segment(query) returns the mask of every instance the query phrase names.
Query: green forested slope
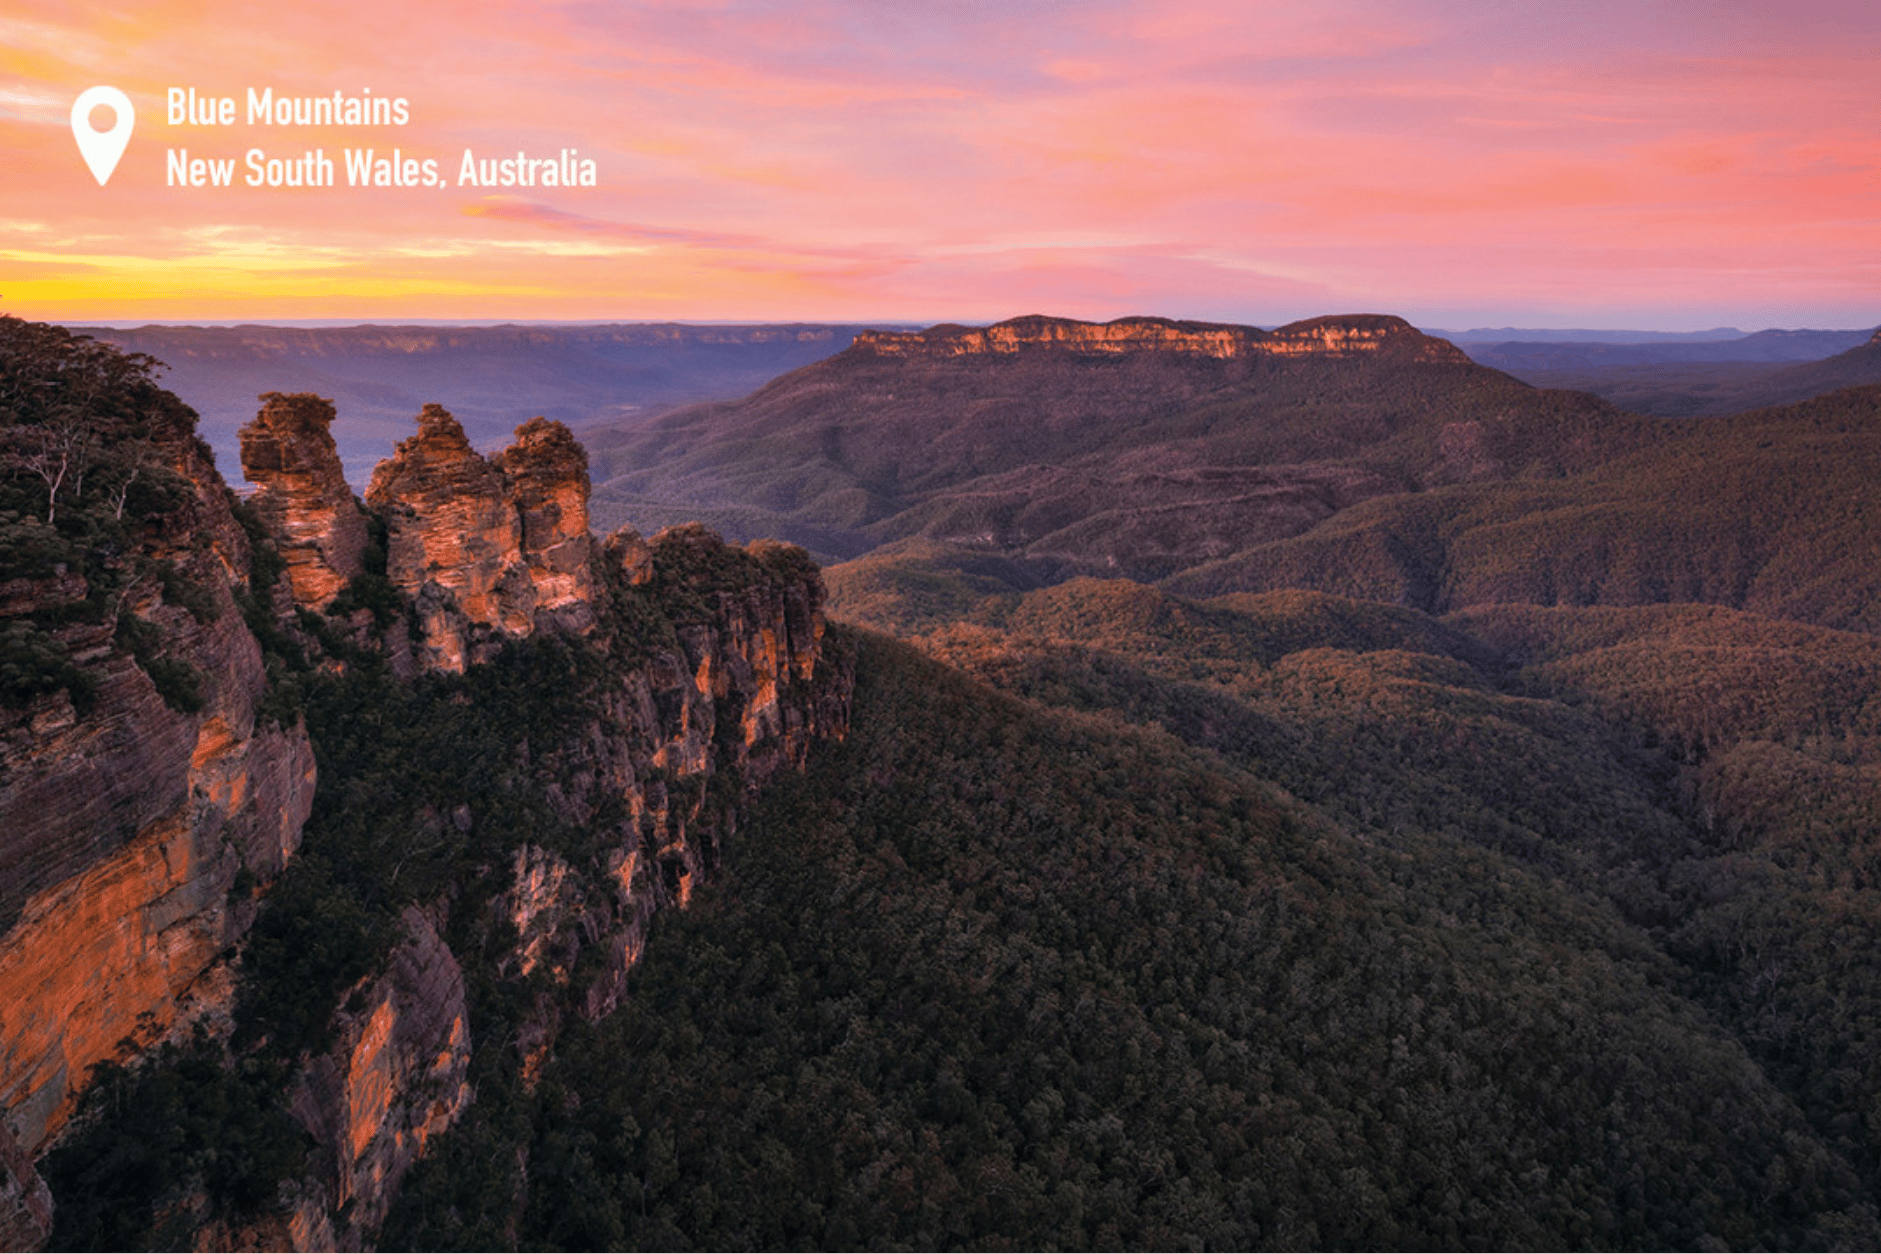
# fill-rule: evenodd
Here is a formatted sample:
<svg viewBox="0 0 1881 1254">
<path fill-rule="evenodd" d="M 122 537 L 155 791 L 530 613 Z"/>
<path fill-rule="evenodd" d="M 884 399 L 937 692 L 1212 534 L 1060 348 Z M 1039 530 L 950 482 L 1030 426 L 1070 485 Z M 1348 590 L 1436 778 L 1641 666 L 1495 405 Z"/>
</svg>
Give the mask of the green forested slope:
<svg viewBox="0 0 1881 1254">
<path fill-rule="evenodd" d="M 1372 499 L 1334 516 L 1309 533 L 1249 549 L 1170 578 L 1169 587 L 1188 596 L 1298 586 L 1439 610 L 1517 600 L 1546 605 L 1625 605 L 1701 601 L 1868 632 L 1881 629 L 1881 404 L 1881 386 L 1833 393 L 1795 406 L 1692 422 L 1653 446 L 1581 475 L 1547 482 L 1506 482 L 1451 486 L 1435 492 Z"/>
<path fill-rule="evenodd" d="M 556 1247 L 1000 1246 L 1677 1247 L 1812 1244 L 1872 1240 L 1857 1178 L 1722 1028 L 1679 992 L 1680 970 L 1608 904 L 1457 833 L 1421 830 L 1387 842 L 1281 802 L 1240 766 L 1163 734 L 1001 697 L 899 646 L 863 637 L 851 738 L 759 808 L 712 896 L 660 928 L 623 1009 L 566 1046 L 530 1100 L 480 1106 L 413 1183 L 388 1241 L 469 1246 L 504 1239 Z M 528 1137 L 527 1155 L 493 1155 L 503 1128 Z"/>
<path fill-rule="evenodd" d="M 1486 606 L 1437 621 L 1403 608 L 1292 591 L 1193 603 L 1136 585 L 1087 583 L 980 597 L 962 622 L 949 623 L 914 595 L 895 606 L 877 572 L 855 565 L 833 572 L 837 607 L 893 620 L 933 651 L 1019 693 L 1164 729 L 1281 784 L 1371 838 L 1409 851 L 1433 832 L 1513 858 L 1560 886 L 1604 899 L 1679 967 L 1678 984 L 1739 1038 L 1873 1191 L 1881 1158 L 1881 1122 L 1871 1116 L 1881 1082 L 1881 970 L 1873 961 L 1881 915 L 1881 649 L 1874 637 L 1701 605 L 1570 608 Z M 1455 856 L 1422 845 L 1428 864 Z"/>
</svg>

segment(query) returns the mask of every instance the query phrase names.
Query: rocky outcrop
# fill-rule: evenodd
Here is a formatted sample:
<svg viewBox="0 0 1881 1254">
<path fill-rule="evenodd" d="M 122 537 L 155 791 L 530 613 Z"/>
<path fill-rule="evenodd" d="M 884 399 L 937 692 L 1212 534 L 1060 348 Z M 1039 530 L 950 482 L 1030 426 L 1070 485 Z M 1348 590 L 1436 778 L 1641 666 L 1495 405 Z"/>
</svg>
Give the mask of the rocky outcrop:
<svg viewBox="0 0 1881 1254">
<path fill-rule="evenodd" d="M 159 630 L 167 662 L 191 667 L 201 682 L 202 709 L 186 714 L 168 705 L 142 665 L 114 645 L 112 624 L 77 624 L 63 633 L 75 659 L 98 684 L 92 707 L 82 718 L 62 690 L 20 710 L 0 710 L 0 859 L 11 926 L 0 940 L 0 1102 L 25 1149 L 35 1152 L 68 1116 L 92 1064 L 126 1057 L 126 1041 L 145 1045 L 168 1030 L 191 1005 L 210 968 L 245 931 L 253 911 L 228 893 L 243 870 L 259 884 L 270 880 L 297 847 L 315 783 L 312 751 L 303 730 L 258 726 L 255 710 L 264 686 L 260 652 L 235 607 L 216 545 L 189 549 L 188 575 L 211 598 L 205 621 L 166 600 L 156 581 L 131 583 L 114 609 Z M 240 535 L 223 504 L 219 515 L 196 521 Z"/>
<path fill-rule="evenodd" d="M 713 802 L 715 783 L 736 779 L 734 798 L 760 787 L 780 770 L 801 766 L 814 742 L 846 735 L 853 678 L 844 662 L 825 655 L 822 580 L 794 546 L 757 544 L 740 554 L 703 527 L 694 525 L 663 531 L 649 546 L 628 532 L 609 537 L 609 555 L 626 555 L 625 574 L 656 566 L 698 569 L 718 560 L 773 567 L 772 576 L 709 593 L 707 612 L 678 630 L 679 649 L 654 654 L 598 698 L 597 725 L 547 769 L 565 782 L 555 794 L 564 819 L 592 826 L 612 800 L 625 798 L 628 809 L 605 852 L 589 865 L 572 865 L 554 852 L 527 845 L 516 851 L 499 914 L 519 938 L 503 963 L 509 975 L 546 971 L 555 985 L 566 985 L 583 954 L 599 950 L 601 961 L 586 960 L 576 997 L 581 1014 L 594 1019 L 618 1006 L 655 912 L 666 905 L 685 906 L 694 888 L 716 870 L 720 847 L 738 820 L 738 807 Z M 525 1073 L 531 1073 L 555 1036 L 561 1004 L 544 997 L 524 1033 Z"/>
<path fill-rule="evenodd" d="M 256 418 L 239 430 L 243 475 L 258 486 L 252 503 L 277 540 L 296 604 L 312 608 L 324 607 L 354 577 L 363 572 L 368 530 L 344 474 L 330 428 L 336 414 L 331 402 L 314 395 L 269 393 L 262 394 L 263 405 Z"/>
<path fill-rule="evenodd" d="M 256 714 L 266 684 L 260 651 L 232 595 L 248 571 L 249 545 L 205 448 L 180 421 L 149 444 L 146 464 L 169 474 L 162 514 L 150 514 L 88 570 L 113 591 L 95 596 L 89 578 L 68 570 L 9 596 L 6 615 L 56 639 L 89 686 L 82 708 L 67 687 L 0 710 L 0 1014 L 0 1101 L 10 1142 L 24 1155 L 37 1155 L 69 1119 L 96 1063 L 123 1062 L 193 1019 L 225 1015 L 233 998 L 227 958 L 255 918 L 254 892 L 272 880 L 296 849 L 312 799 L 315 765 L 304 729 L 266 724 Z M 22 1213 L 32 1216 L 44 1191 L 10 1164 Z"/>
<path fill-rule="evenodd" d="M 366 495 L 367 503 L 384 516 L 388 530 L 387 575 L 418 606 L 424 661 L 433 668 L 458 671 L 491 653 L 497 633 L 526 634 L 534 627 L 531 591 L 520 564 L 520 521 L 507 498 L 503 476 L 472 448 L 459 423 L 440 406 L 427 404 L 419 418 L 419 433 L 398 444 L 395 454 L 376 468 Z"/>
<path fill-rule="evenodd" d="M 39 1248 L 50 1234 L 52 1223 L 52 1200 L 49 1189 L 4 1121 L 0 1121 L 0 1250 L 29 1250 Z"/>
<path fill-rule="evenodd" d="M 494 461 L 507 482 L 510 498 L 519 520 L 521 557 L 533 591 L 535 613 L 560 616 L 562 626 L 582 629 L 591 624 L 594 592 L 593 540 L 589 530 L 588 501 L 591 489 L 586 452 L 563 424 L 538 417 L 515 429 L 516 442 Z"/>
<path fill-rule="evenodd" d="M 403 915 L 405 938 L 394 951 L 386 973 L 356 989 L 339 1016 L 337 1044 L 303 1068 L 288 1099 L 291 1112 L 316 1142 L 312 1178 L 303 1182 L 289 1227 L 296 1248 L 363 1248 L 377 1231 L 396 1196 L 398 1186 L 431 1139 L 453 1123 L 472 1097 L 467 1079 L 471 1050 L 463 970 L 439 935 L 435 913 L 410 906 Z"/>
<path fill-rule="evenodd" d="M 526 636 L 543 627 L 580 632 L 592 627 L 594 587 L 586 508 L 590 489 L 586 454 L 563 425 L 538 418 L 518 428 L 516 443 L 491 462 L 472 448 L 459 423 L 442 407 L 428 404 L 418 419 L 419 431 L 376 468 L 365 499 L 385 517 L 388 530 L 387 576 L 418 608 L 425 666 L 460 672 L 470 663 L 489 659 L 504 639 Z"/>
<path fill-rule="evenodd" d="M 30 1249 L 48 1236 L 53 1204 L 31 1163 L 66 1126 L 97 1062 L 125 1062 L 205 1019 L 224 1050 L 294 1050 L 280 1039 L 232 1037 L 233 965 L 268 886 L 298 849 L 313 802 L 316 762 L 303 722 L 262 716 L 271 667 L 328 676 L 404 674 L 405 620 L 420 622 L 419 664 L 455 672 L 496 655 L 506 640 L 549 631 L 577 637 L 586 681 L 575 727 L 514 751 L 578 854 L 543 848 L 534 832 L 497 831 L 467 806 L 441 819 L 504 854 L 467 872 L 498 888 L 403 908 L 402 937 L 340 1000 L 327 1046 L 275 1059 L 293 1074 L 286 1105 L 314 1144 L 306 1176 L 285 1183 L 273 1214 L 221 1216 L 200 1182 L 163 1201 L 171 1220 L 190 1219 L 198 1248 L 356 1248 L 372 1243 L 410 1167 L 470 1103 L 471 1028 L 464 970 L 443 934 L 473 936 L 480 978 L 523 978 L 541 1001 L 495 1049 L 519 1048 L 527 1082 L 569 1012 L 596 1017 L 617 1005 L 657 909 L 687 903 L 756 786 L 846 729 L 851 675 L 825 651 L 821 578 L 800 549 L 769 543 L 735 550 L 701 527 L 676 528 L 647 541 L 625 527 L 599 545 L 589 533 L 587 456 L 562 425 L 535 419 L 498 458 L 482 458 L 447 411 L 428 405 L 416 433 L 375 474 L 368 498 L 386 521 L 388 578 L 402 605 L 374 578 L 370 531 L 334 456 L 329 403 L 272 393 L 242 438 L 265 536 L 285 557 L 293 603 L 247 588 L 251 544 L 203 447 L 184 426 L 162 449 L 177 479 L 118 567 L 46 563 L 0 586 L 0 608 L 55 645 L 85 682 L 0 707 L 0 1244 Z M 332 599 L 353 580 L 359 605 L 339 615 Z M 249 621 L 284 655 L 264 658 Z M 278 637 L 258 617 L 272 614 L 290 627 Z M 108 570 L 112 597 L 91 596 Z"/>
<path fill-rule="evenodd" d="M 1469 365 L 1471 359 L 1447 340 L 1424 335 L 1401 318 L 1386 315 L 1342 315 L 1316 318 L 1279 327 L 1262 342 L 1258 351 L 1273 356 L 1359 357 L 1370 356 L 1423 363 Z"/>
<path fill-rule="evenodd" d="M 950 357 L 1055 350 L 1099 356 L 1157 352 L 1228 359 L 1310 356 L 1335 358 L 1386 355 L 1418 361 L 1467 364 L 1470 358 L 1448 342 L 1423 335 L 1400 318 L 1378 315 L 1329 316 L 1291 324 L 1270 332 L 1253 327 L 1132 317 L 1099 324 L 1035 315 L 1013 319 L 980 329 L 945 325 L 914 333 L 863 331 L 856 336 L 853 351 L 881 356 Z"/>
</svg>

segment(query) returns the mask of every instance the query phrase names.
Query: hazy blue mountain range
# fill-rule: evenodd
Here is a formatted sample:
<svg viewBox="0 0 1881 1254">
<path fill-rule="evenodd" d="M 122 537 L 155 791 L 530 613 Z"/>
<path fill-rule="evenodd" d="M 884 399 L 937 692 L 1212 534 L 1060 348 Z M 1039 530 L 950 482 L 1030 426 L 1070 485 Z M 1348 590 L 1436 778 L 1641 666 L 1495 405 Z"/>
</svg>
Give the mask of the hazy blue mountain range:
<svg viewBox="0 0 1881 1254">
<path fill-rule="evenodd" d="M 1538 339 L 1467 343 L 1472 359 L 1503 370 L 1535 386 L 1589 391 L 1633 412 L 1671 417 L 1727 414 L 1751 408 L 1797 402 L 1838 387 L 1881 381 L 1881 358 L 1873 350 L 1870 331 L 1768 330 L 1727 340 L 1648 342 L 1569 342 Z"/>
<path fill-rule="evenodd" d="M 348 474 L 361 483 L 408 429 L 425 402 L 442 403 L 456 415 L 478 447 L 500 447 L 516 425 L 539 415 L 577 426 L 602 421 L 632 424 L 676 404 L 739 396 L 779 374 L 846 348 L 858 327 L 821 324 L 693 325 L 651 323 L 561 326 L 169 326 L 76 328 L 127 351 L 147 353 L 168 365 L 161 381 L 201 415 L 199 430 L 216 450 L 222 473 L 237 479 L 240 466 L 235 431 L 255 416 L 261 391 L 314 392 L 334 400 L 341 416 L 334 432 Z"/>
</svg>

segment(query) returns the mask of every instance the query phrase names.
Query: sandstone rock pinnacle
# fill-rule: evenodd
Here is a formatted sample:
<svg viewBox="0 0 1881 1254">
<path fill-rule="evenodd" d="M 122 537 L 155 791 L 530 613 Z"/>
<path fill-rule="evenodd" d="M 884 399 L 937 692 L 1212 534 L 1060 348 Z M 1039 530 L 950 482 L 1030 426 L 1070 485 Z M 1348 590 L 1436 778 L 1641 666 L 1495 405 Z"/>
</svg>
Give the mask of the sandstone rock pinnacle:
<svg viewBox="0 0 1881 1254">
<path fill-rule="evenodd" d="M 491 461 L 471 446 L 460 424 L 442 407 L 432 404 L 418 416 L 419 430 L 376 468 L 365 499 L 385 517 L 388 530 L 387 577 L 418 605 L 427 665 L 455 671 L 485 656 L 501 638 L 532 635 L 544 615 L 563 630 L 585 631 L 593 626 L 593 541 L 588 530 L 589 481 L 586 454 L 563 423 L 537 418 L 516 429 L 516 443 Z"/>
<path fill-rule="evenodd" d="M 516 442 L 496 458 L 496 464 L 506 477 L 521 527 L 521 550 L 534 590 L 537 611 L 554 611 L 591 605 L 593 594 L 593 540 L 590 534 L 587 505 L 591 489 L 586 452 L 564 424 L 538 417 L 515 429 Z"/>
<path fill-rule="evenodd" d="M 330 427 L 336 413 L 331 402 L 311 394 L 269 393 L 258 398 L 264 403 L 256 418 L 239 431 L 244 476 L 259 487 L 252 504 L 278 541 L 296 604 L 323 607 L 362 569 L 368 530 L 345 478 Z"/>
</svg>

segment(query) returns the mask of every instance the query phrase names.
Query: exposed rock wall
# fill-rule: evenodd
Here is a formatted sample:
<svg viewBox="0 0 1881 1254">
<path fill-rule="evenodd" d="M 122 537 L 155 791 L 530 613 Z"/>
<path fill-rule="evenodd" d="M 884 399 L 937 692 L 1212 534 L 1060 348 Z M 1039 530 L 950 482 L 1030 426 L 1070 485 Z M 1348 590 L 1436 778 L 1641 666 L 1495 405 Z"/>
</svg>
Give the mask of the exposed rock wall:
<svg viewBox="0 0 1881 1254">
<path fill-rule="evenodd" d="M 509 855 L 506 889 L 495 903 L 460 901 L 406 913 L 407 934 L 386 975 L 356 991 L 338 1018 L 339 1044 L 303 1065 L 292 1094 L 292 1113 L 318 1144 L 316 1172 L 268 1233 L 205 1231 L 207 1244 L 276 1243 L 311 1249 L 370 1243 L 411 1163 L 470 1099 L 464 1080 L 471 1047 L 462 973 L 440 934 L 453 916 L 515 927 L 516 941 L 496 957 L 498 978 L 545 976 L 513 1040 L 485 1046 L 518 1049 L 526 1083 L 549 1054 L 567 1012 L 596 1018 L 617 1006 L 657 910 L 686 904 L 696 884 L 711 873 L 749 790 L 803 760 L 814 740 L 846 731 L 851 675 L 823 655 L 822 581 L 799 549 L 761 544 L 735 551 L 702 527 L 675 528 L 649 542 L 625 527 L 599 545 L 589 532 L 587 455 L 562 424 L 537 419 L 518 428 L 514 444 L 493 459 L 478 454 L 448 411 L 427 405 L 414 434 L 377 468 L 365 498 L 387 526 L 387 578 L 410 602 L 420 631 L 412 653 L 421 668 L 456 672 L 495 657 L 505 641 L 547 630 L 587 637 L 618 662 L 586 697 L 593 721 L 533 762 L 561 819 L 599 835 L 598 852 L 575 860 L 525 841 Z M 616 637 L 621 613 L 670 622 L 663 645 L 627 645 Z M 448 818 L 466 831 L 481 819 L 466 812 Z M 280 522 L 283 543 L 295 533 L 292 510 Z"/>
<path fill-rule="evenodd" d="M 330 429 L 336 413 L 330 401 L 310 394 L 262 394 L 263 405 L 256 418 L 239 431 L 243 476 L 259 486 L 252 503 L 273 534 L 285 562 L 295 603 L 312 608 L 324 607 L 362 569 L 368 531 L 346 480 Z"/>
<path fill-rule="evenodd" d="M 590 490 L 586 455 L 564 425 L 537 418 L 517 429 L 517 442 L 491 462 L 471 447 L 460 424 L 442 407 L 428 404 L 419 418 L 419 431 L 376 468 L 365 499 L 386 518 L 388 533 L 387 576 L 419 609 L 424 666 L 460 672 L 470 663 L 489 659 L 505 638 L 526 636 L 543 627 L 580 632 L 593 626 L 593 542 L 588 530 L 587 504 Z"/>
<path fill-rule="evenodd" d="M 587 700 L 593 721 L 532 762 L 561 817 L 602 837 L 577 859 L 521 841 L 497 902 L 446 898 L 403 913 L 404 936 L 385 965 L 344 999 L 331 1049 L 300 1061 L 288 1106 L 316 1144 L 309 1176 L 290 1185 L 277 1214 L 237 1222 L 203 1213 L 200 1248 L 350 1248 L 371 1244 L 412 1164 L 467 1106 L 472 1036 L 464 973 L 443 932 L 483 917 L 515 926 L 517 941 L 497 957 L 497 977 L 549 974 L 517 1040 L 486 1045 L 521 1049 L 526 1080 L 552 1047 L 563 1013 L 599 1016 L 617 1005 L 657 909 L 685 903 L 717 858 L 751 788 L 803 760 L 813 740 L 845 733 L 852 675 L 825 655 L 821 579 L 799 549 L 771 544 L 735 551 L 701 527 L 678 528 L 648 542 L 624 528 L 599 545 L 588 531 L 586 455 L 562 425 L 536 419 L 494 460 L 476 454 L 449 413 L 431 405 L 367 493 L 388 524 L 387 573 L 423 632 L 411 655 L 421 667 L 457 671 L 496 654 L 505 640 L 548 630 L 581 635 L 614 664 Z M 234 597 L 249 568 L 248 541 L 199 443 L 170 450 L 196 496 L 142 554 L 173 565 L 202 596 L 172 604 L 159 578 L 131 582 L 112 609 L 156 628 L 165 659 L 193 667 L 203 700 L 192 713 L 173 707 L 107 623 L 75 616 L 60 638 L 96 682 L 96 702 L 82 717 L 63 691 L 0 718 L 0 1104 L 0 1242 L 32 1248 L 48 1233 L 51 1201 L 30 1163 L 69 1118 L 96 1062 L 128 1060 L 199 1015 L 225 1022 L 234 994 L 229 963 L 259 911 L 259 892 L 297 851 L 313 799 L 316 765 L 305 730 L 259 719 L 267 673 Z M 270 394 L 243 441 L 258 512 L 286 559 L 293 605 L 277 597 L 275 610 L 319 609 L 369 564 L 369 531 L 334 457 L 326 401 Z M 358 613 L 295 637 L 321 667 L 344 671 L 357 648 L 380 647 L 399 673 L 403 623 L 367 633 Z M 1 589 L 8 614 L 84 599 L 85 579 L 67 572 Z M 626 624 L 635 614 L 658 628 L 643 640 Z M 320 640 L 346 642 L 322 659 Z"/>
<path fill-rule="evenodd" d="M 516 429 L 516 442 L 496 459 L 496 467 L 505 476 L 520 525 L 520 551 L 534 595 L 534 610 L 564 615 L 563 626 L 583 629 L 592 622 L 594 542 L 589 530 L 588 503 L 591 489 L 586 452 L 564 425 L 538 417 Z"/>
<path fill-rule="evenodd" d="M 39 1153 L 70 1116 L 95 1063 L 126 1060 L 192 1017 L 226 1012 L 233 993 L 224 959 L 253 922 L 253 896 L 230 892 L 245 872 L 258 887 L 273 879 L 297 847 L 312 798 L 315 764 L 304 729 L 261 725 L 255 715 L 265 682 L 259 648 L 237 609 L 231 589 L 247 574 L 249 547 L 203 445 L 186 435 L 154 448 L 188 496 L 135 534 L 134 551 L 119 555 L 121 581 L 101 621 L 77 607 L 89 590 L 83 577 L 71 573 L 8 601 L 8 614 L 66 621 L 56 634 L 96 687 L 92 707 L 81 715 L 64 689 L 17 708 L 0 707 L 0 1037 L 0 1104 L 12 1143 L 26 1156 Z M 133 615 L 156 642 L 150 663 L 189 668 L 202 703 L 194 713 L 171 707 L 116 632 Z M 159 563 L 193 591 L 193 609 L 167 599 Z M 42 1192 L 35 1179 L 16 1179 L 28 1215 Z"/>
<path fill-rule="evenodd" d="M 433 1136 L 449 1127 L 472 1098 L 467 1076 L 471 1053 L 464 975 L 458 961 L 440 937 L 434 912 L 411 907 L 404 913 L 405 939 L 397 946 L 385 975 L 363 984 L 340 1013 L 337 1044 L 303 1068 L 290 1095 L 290 1111 L 315 1140 L 314 1177 L 306 1181 L 289 1227 L 300 1248 L 363 1248 L 384 1221 L 403 1178 Z"/>
<path fill-rule="evenodd" d="M 265 885 L 295 850 L 311 803 L 315 762 L 303 730 L 257 727 L 255 708 L 263 686 L 260 656 L 224 584 L 214 585 L 216 616 L 202 625 L 151 589 L 124 609 L 166 629 L 172 657 L 193 664 L 203 680 L 204 707 L 189 715 L 168 708 L 148 676 L 128 655 L 111 653 L 109 626 L 75 632 L 75 660 L 92 666 L 101 681 L 95 707 L 80 719 L 62 691 L 21 712 L 0 712 L 0 823 L 15 871 L 9 878 L 18 912 L 0 943 L 0 1103 L 25 1149 L 35 1152 L 68 1116 L 92 1064 L 124 1057 L 121 1040 L 147 1044 L 174 1024 L 212 964 L 244 933 L 253 913 L 227 896 L 243 869 Z"/>
<path fill-rule="evenodd" d="M 662 607 L 683 582 L 688 597 L 671 646 L 625 658 L 586 696 L 593 720 L 532 761 L 560 818 L 599 837 L 590 853 L 574 858 L 524 839 L 508 854 L 495 901 L 459 900 L 405 913 L 406 936 L 383 976 L 356 989 L 338 1018 L 338 1042 L 322 1056 L 306 1061 L 292 1091 L 292 1112 L 317 1142 L 316 1172 L 271 1238 L 300 1249 L 371 1244 L 405 1174 L 432 1137 L 454 1123 L 471 1098 L 465 1082 L 471 1047 L 516 1051 L 523 1082 L 532 1083 L 570 1013 L 596 1019 L 618 1006 L 658 910 L 685 905 L 699 882 L 712 874 L 748 793 L 778 772 L 801 764 L 815 740 L 846 733 L 853 677 L 844 661 L 825 653 L 822 580 L 798 549 L 777 545 L 730 549 L 703 527 L 662 532 L 650 545 L 626 529 L 611 536 L 588 574 L 598 591 L 610 587 Z M 505 1041 L 472 1041 L 462 971 L 441 935 L 447 922 L 461 930 L 469 919 L 473 933 L 515 936 L 494 954 L 496 980 L 531 977 L 532 1001 Z M 441 817 L 467 831 L 484 819 L 467 812 Z"/>
<path fill-rule="evenodd" d="M 572 868 L 551 852 L 529 848 L 517 851 L 504 911 L 520 938 L 509 963 L 523 974 L 545 965 L 563 982 L 585 947 L 602 946 L 606 959 L 579 992 L 584 1013 L 595 1018 L 617 1006 L 654 912 L 666 904 L 685 905 L 695 886 L 716 869 L 720 847 L 738 813 L 710 804 L 712 781 L 730 775 L 744 792 L 760 787 L 780 770 L 800 767 L 814 742 L 846 735 L 853 674 L 824 652 L 823 586 L 814 573 L 713 593 L 709 616 L 680 628 L 678 651 L 658 653 L 599 697 L 600 719 L 592 732 L 548 768 L 568 782 L 558 793 L 565 818 L 589 824 L 611 797 L 628 801 L 628 816 L 608 851 L 592 866 Z M 661 534 L 652 545 L 653 560 L 723 547 L 717 536 L 695 525 Z M 610 538 L 610 552 L 633 551 L 625 537 Z"/>
<path fill-rule="evenodd" d="M 1425 336 L 1398 317 L 1348 314 L 1291 324 L 1270 333 L 1254 327 L 1176 321 L 1134 316 L 1100 324 L 1037 316 L 1020 317 L 983 328 L 940 326 L 916 333 L 862 331 L 853 342 L 857 351 L 885 356 L 961 356 L 981 354 L 1012 354 L 1030 350 L 1053 349 L 1089 354 L 1116 355 L 1153 350 L 1226 359 L 1305 356 L 1337 357 L 1399 355 L 1422 361 L 1467 364 L 1470 358 L 1446 341 Z"/>
</svg>

